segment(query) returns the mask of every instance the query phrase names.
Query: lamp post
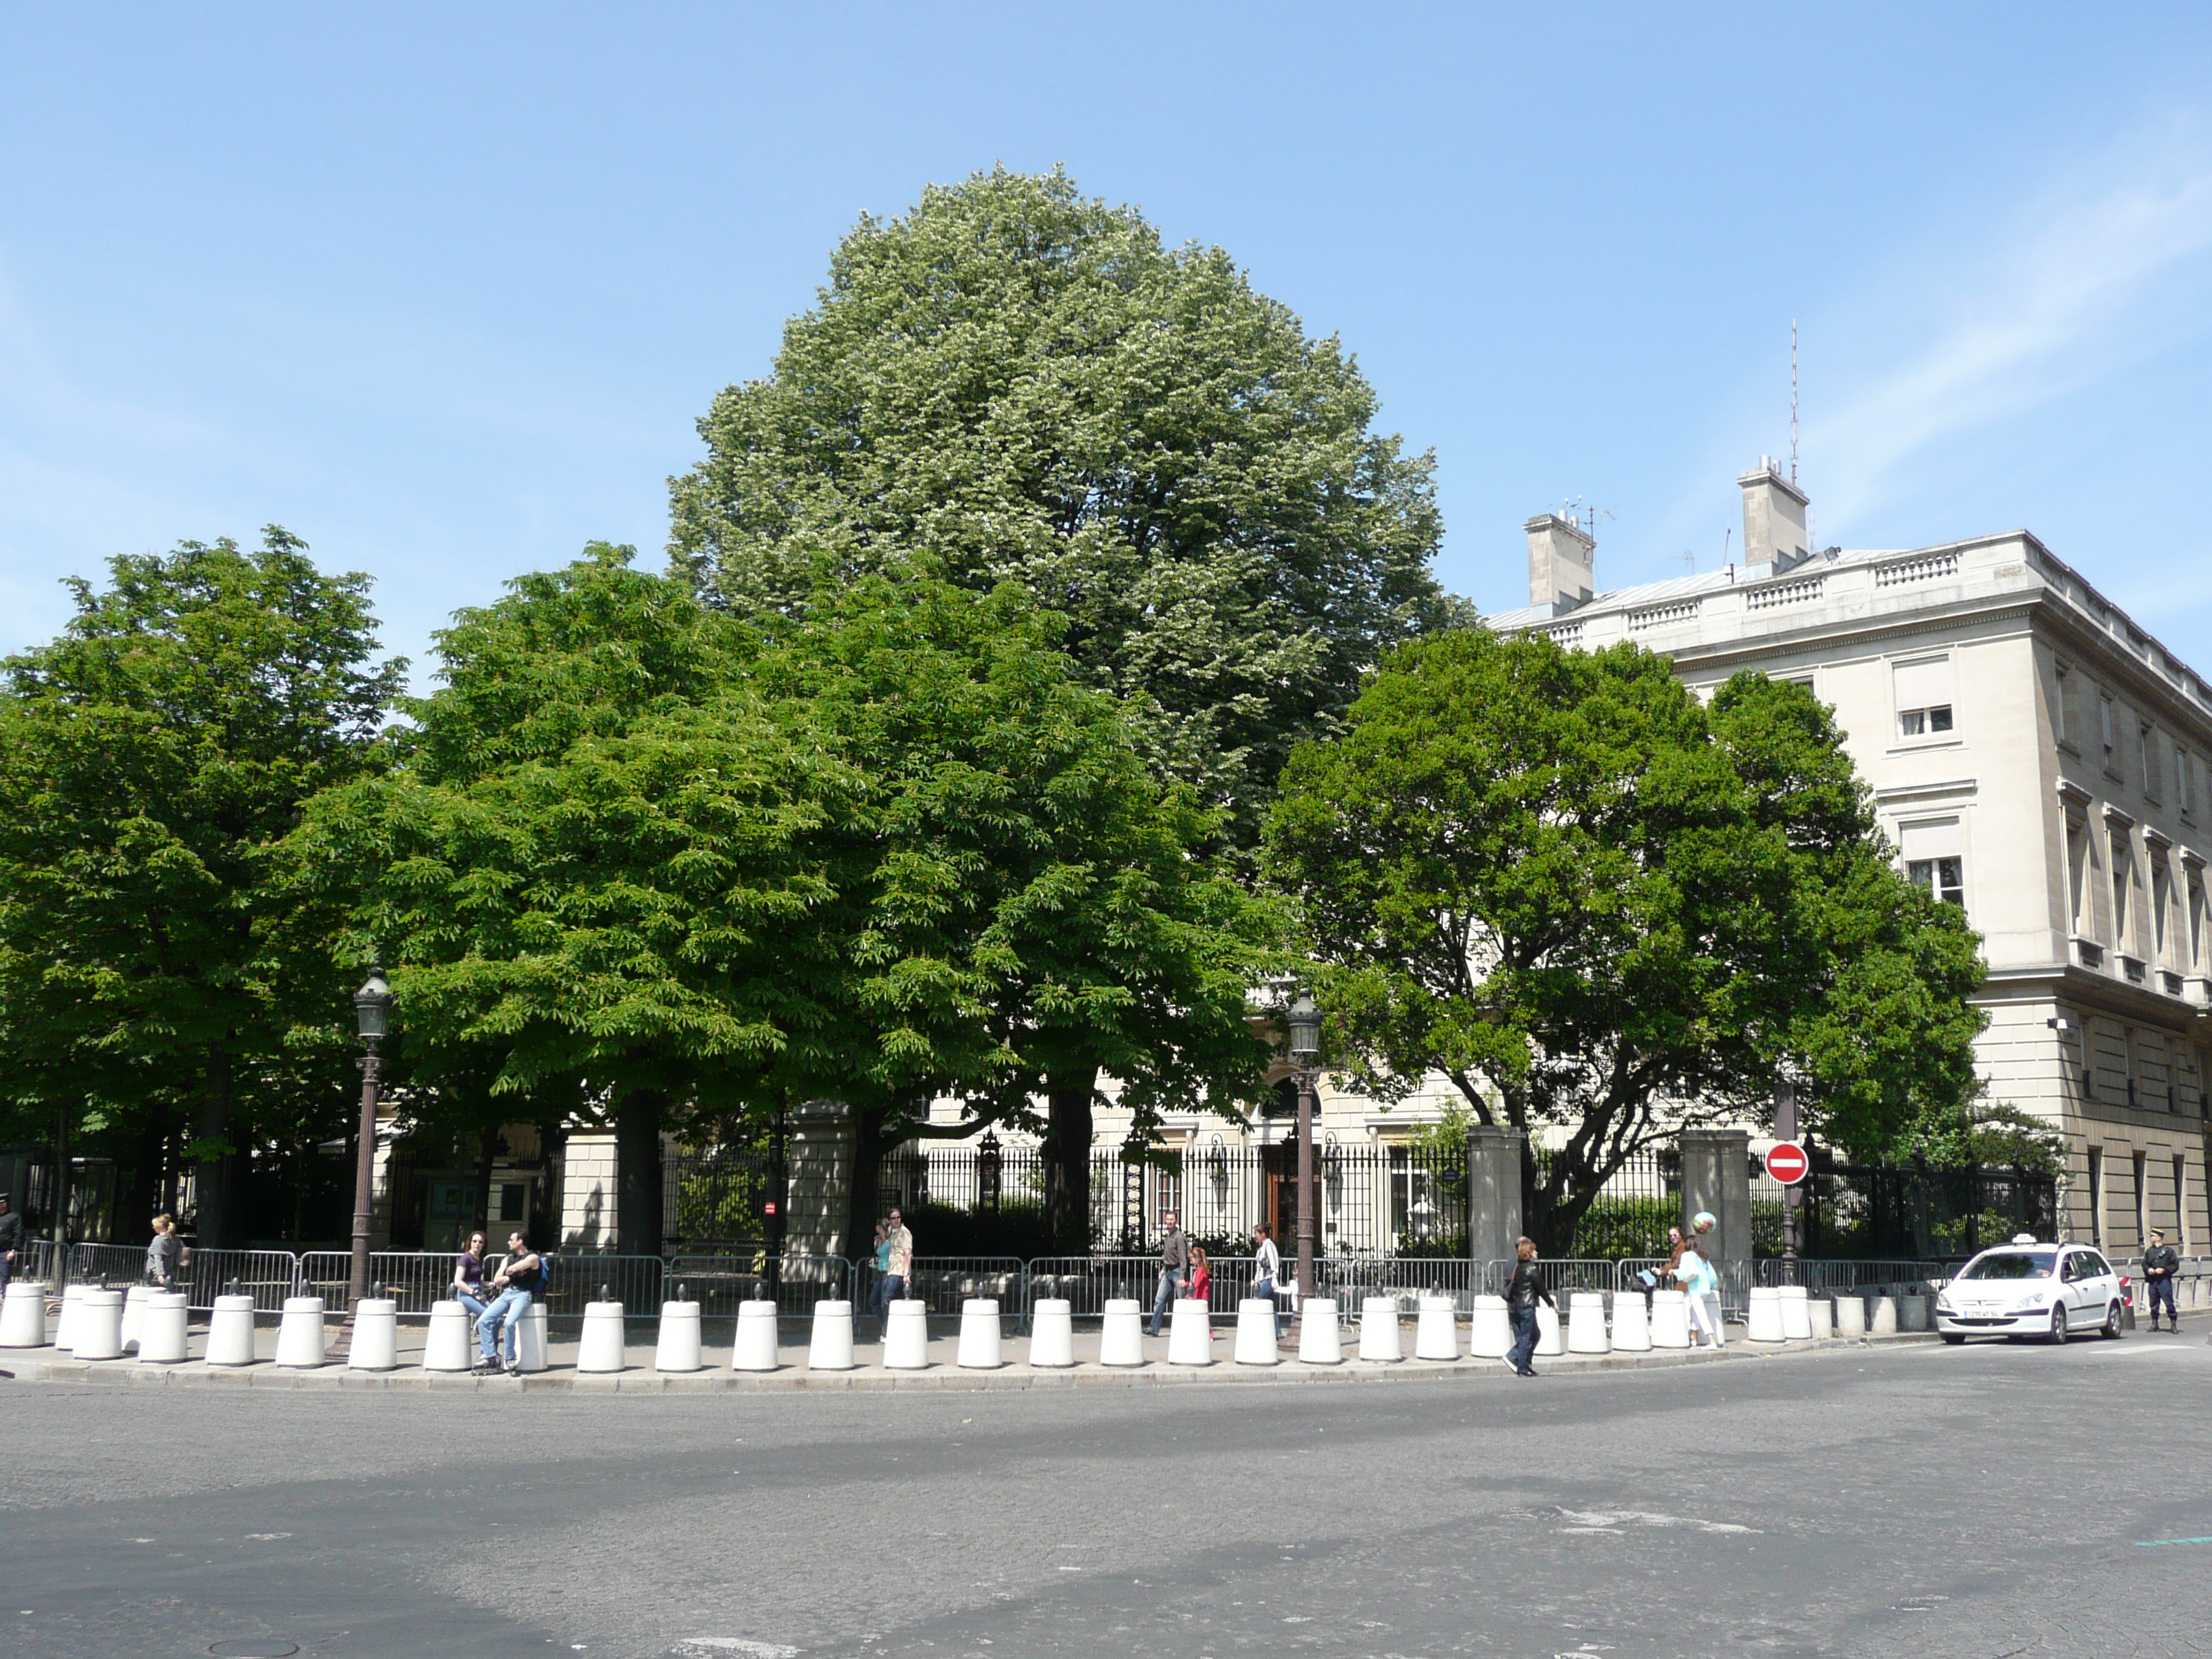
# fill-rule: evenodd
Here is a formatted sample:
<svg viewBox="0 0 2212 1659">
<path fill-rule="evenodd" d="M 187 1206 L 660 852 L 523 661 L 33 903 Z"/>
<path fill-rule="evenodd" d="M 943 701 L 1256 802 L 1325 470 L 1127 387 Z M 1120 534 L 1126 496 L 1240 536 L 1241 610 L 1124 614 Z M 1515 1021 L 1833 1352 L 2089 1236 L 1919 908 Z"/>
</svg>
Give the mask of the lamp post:
<svg viewBox="0 0 2212 1659">
<path fill-rule="evenodd" d="M 1290 1049 L 1297 1089 L 1297 1121 L 1298 1200 L 1297 1208 L 1297 1276 L 1301 1305 L 1314 1294 L 1313 1261 L 1316 1231 L 1312 1120 L 1315 1101 L 1315 1065 L 1320 1051 L 1322 1011 L 1309 991 L 1302 989 L 1286 1012 Z"/>
<path fill-rule="evenodd" d="M 368 1051 L 360 1063 L 363 1076 L 349 1288 L 349 1309 L 343 1332 L 349 1338 L 356 1308 L 368 1294 L 373 1217 L 374 1170 L 381 1061 L 379 1047 L 388 1033 L 393 999 L 380 968 L 373 967 L 368 979 L 354 995 L 357 1028 Z"/>
</svg>

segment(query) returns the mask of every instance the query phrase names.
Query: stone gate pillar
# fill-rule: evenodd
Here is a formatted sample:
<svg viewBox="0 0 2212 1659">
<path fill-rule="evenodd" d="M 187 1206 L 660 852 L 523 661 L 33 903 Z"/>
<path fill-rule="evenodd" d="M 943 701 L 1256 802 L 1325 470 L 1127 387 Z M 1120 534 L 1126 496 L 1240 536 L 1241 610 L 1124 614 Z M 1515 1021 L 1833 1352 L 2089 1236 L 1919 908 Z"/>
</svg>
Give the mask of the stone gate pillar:
<svg viewBox="0 0 2212 1659">
<path fill-rule="evenodd" d="M 1717 1218 L 1710 1259 L 1719 1264 L 1747 1264 L 1753 1255 L 1749 1192 L 1748 1133 L 1741 1130 L 1686 1129 L 1679 1135 L 1682 1162 L 1682 1229 L 1688 1236 L 1691 1218 L 1700 1211 L 1709 1211 Z"/>
<path fill-rule="evenodd" d="M 837 1100 L 813 1100 L 803 1103 L 790 1114 L 787 1133 L 787 1198 L 788 1211 L 784 1235 L 786 1255 L 796 1256 L 846 1256 L 856 1147 L 856 1129 L 852 1105 Z"/>
<path fill-rule="evenodd" d="M 1525 1132 L 1507 1126 L 1474 1125 L 1468 1131 L 1468 1212 L 1470 1257 L 1479 1268 L 1485 1262 L 1512 1260 L 1523 1227 L 1522 1197 L 1522 1166 L 1526 1141 Z"/>
</svg>

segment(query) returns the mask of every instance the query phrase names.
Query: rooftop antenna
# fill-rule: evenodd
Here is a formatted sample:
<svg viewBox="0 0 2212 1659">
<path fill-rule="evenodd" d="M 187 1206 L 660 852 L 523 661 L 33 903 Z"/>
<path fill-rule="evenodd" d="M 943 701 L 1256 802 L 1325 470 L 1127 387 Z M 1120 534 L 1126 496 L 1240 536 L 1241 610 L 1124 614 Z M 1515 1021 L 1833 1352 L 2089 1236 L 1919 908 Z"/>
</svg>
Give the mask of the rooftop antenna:
<svg viewBox="0 0 2212 1659">
<path fill-rule="evenodd" d="M 1798 484 L 1799 410 L 1798 370 L 1798 321 L 1793 318 L 1791 324 L 1791 352 L 1790 468 L 1790 481 L 1794 489 Z"/>
<path fill-rule="evenodd" d="M 1724 529 L 1723 565 L 1729 563 L 1728 556 L 1730 541 L 1733 532 L 1733 526 Z"/>
<path fill-rule="evenodd" d="M 1686 550 L 1683 553 L 1678 556 L 1685 563 L 1690 572 L 1695 573 L 1695 555 L 1692 550 Z"/>
<path fill-rule="evenodd" d="M 1577 496 L 1565 501 L 1560 515 L 1581 527 L 1594 543 L 1595 524 L 1600 519 L 1611 520 L 1615 516 L 1612 511 L 1583 505 L 1583 498 Z"/>
</svg>

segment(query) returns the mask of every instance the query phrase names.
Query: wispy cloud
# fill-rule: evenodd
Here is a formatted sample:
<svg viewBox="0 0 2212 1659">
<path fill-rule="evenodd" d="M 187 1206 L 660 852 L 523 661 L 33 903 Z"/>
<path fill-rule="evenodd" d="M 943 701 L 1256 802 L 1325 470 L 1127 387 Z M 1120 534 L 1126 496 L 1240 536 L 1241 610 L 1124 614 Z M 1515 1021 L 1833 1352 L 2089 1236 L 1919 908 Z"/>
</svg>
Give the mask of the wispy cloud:
<svg viewBox="0 0 2212 1659">
<path fill-rule="evenodd" d="M 2203 321 L 2180 308 L 2163 310 L 2155 301 L 2212 246 L 2212 149 L 2195 130 L 2168 125 L 2113 148 L 2054 184 L 2001 228 L 1961 227 L 1984 243 L 1969 254 L 1950 247 L 1918 250 L 1913 281 L 1948 295 L 1950 301 L 1923 338 L 1851 392 L 1832 416 L 1807 424 L 1807 448 L 1822 455 L 1823 520 L 1841 526 L 1889 498 L 1916 461 L 1968 433 L 2089 385 Z"/>
</svg>

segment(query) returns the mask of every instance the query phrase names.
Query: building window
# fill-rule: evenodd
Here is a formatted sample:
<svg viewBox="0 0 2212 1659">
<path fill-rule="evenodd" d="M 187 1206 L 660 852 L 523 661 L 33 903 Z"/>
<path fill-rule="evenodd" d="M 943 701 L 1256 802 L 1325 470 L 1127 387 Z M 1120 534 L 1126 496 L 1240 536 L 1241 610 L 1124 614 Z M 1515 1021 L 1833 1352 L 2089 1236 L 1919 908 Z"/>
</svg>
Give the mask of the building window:
<svg viewBox="0 0 2212 1659">
<path fill-rule="evenodd" d="M 2203 884 L 2200 875 L 2192 869 L 2187 878 L 2187 966 L 2193 970 L 2201 970 L 2203 962 L 2205 911 L 2206 900 Z"/>
<path fill-rule="evenodd" d="M 2092 1243 L 2100 1249 L 2105 1246 L 2104 1158 L 2101 1148 L 2092 1146 L 2087 1152 L 2088 1168 L 2087 1196 L 2089 1200 Z"/>
<path fill-rule="evenodd" d="M 2079 719 L 2075 703 L 2075 677 L 2068 665 L 2060 663 L 2055 668 L 2057 694 L 2054 703 L 2054 717 L 2057 742 L 2069 748 L 2075 747 L 2079 739 Z"/>
<path fill-rule="evenodd" d="M 2117 769 L 2119 759 L 2116 747 L 2117 716 L 2113 698 L 2108 694 L 2100 694 L 2100 739 L 2108 769 Z"/>
<path fill-rule="evenodd" d="M 2195 807 L 2195 787 L 2192 771 L 2194 762 L 2189 751 L 2177 743 L 2174 750 L 2177 805 L 2180 812 L 2185 817 L 2193 813 Z"/>
<path fill-rule="evenodd" d="M 2176 1153 L 2172 1158 L 2172 1182 L 2175 1217 L 2173 1242 L 2183 1256 L 2191 1255 L 2191 1240 L 2189 1228 L 2186 1158 Z"/>
<path fill-rule="evenodd" d="M 2131 936 L 2130 911 L 2131 862 L 2131 848 L 2123 838 L 2115 837 L 2112 848 L 2112 890 L 2113 920 L 2112 939 L 2116 947 L 2124 951 L 2129 946 Z"/>
<path fill-rule="evenodd" d="M 2090 928 L 2087 910 L 2088 887 L 2089 843 L 2083 821 L 2069 816 L 2066 821 L 2066 844 L 2069 930 L 2077 937 L 2087 936 Z"/>
<path fill-rule="evenodd" d="M 1928 890 L 1938 901 L 1964 907 L 1963 860 L 1957 857 L 1944 857 L 1936 859 L 1909 860 L 1907 864 L 1908 879 Z"/>
<path fill-rule="evenodd" d="M 2153 728 L 2148 722 L 2138 726 L 2138 744 L 2142 792 L 2146 799 L 2155 801 L 2160 799 L 2160 780 Z"/>
<path fill-rule="evenodd" d="M 1923 738 L 1949 732 L 1954 729 L 1954 678 L 1952 659 L 1948 656 L 1894 665 L 1893 684 L 1899 735 L 1902 738 Z"/>
<path fill-rule="evenodd" d="M 2155 857 L 2153 863 L 2151 902 L 2154 931 L 2153 945 L 2155 961 L 2163 965 L 2167 963 L 2168 911 L 2172 902 L 2172 885 L 2169 867 L 2164 857 Z"/>
</svg>

